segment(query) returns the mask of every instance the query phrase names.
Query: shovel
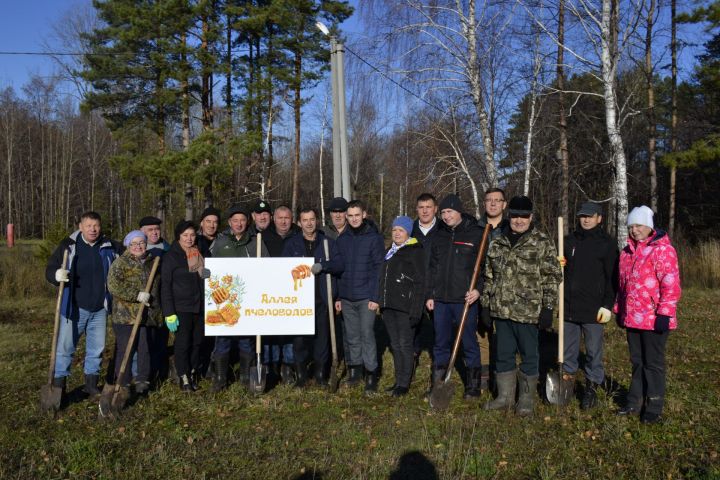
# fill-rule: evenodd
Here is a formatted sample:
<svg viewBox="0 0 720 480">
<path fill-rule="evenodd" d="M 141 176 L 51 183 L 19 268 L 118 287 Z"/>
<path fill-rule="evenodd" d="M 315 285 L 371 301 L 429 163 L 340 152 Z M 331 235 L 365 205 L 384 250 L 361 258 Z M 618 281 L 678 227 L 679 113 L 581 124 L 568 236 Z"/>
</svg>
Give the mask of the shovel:
<svg viewBox="0 0 720 480">
<path fill-rule="evenodd" d="M 137 332 L 139 328 L 144 310 L 145 304 L 140 304 L 138 312 L 135 317 L 130 337 L 124 353 L 118 377 L 115 380 L 115 385 L 106 383 L 101 394 L 99 402 L 99 418 L 118 418 L 129 397 L 129 388 L 121 384 L 121 379 L 124 377 Z M 150 274 L 144 292 L 149 293 L 152 287 L 153 282 L 160 259 L 158 255 L 154 260 Z"/>
<path fill-rule="evenodd" d="M 454 343 L 451 357 L 444 378 L 439 379 L 433 386 L 429 399 L 429 403 L 432 408 L 440 410 L 447 409 L 454 394 L 454 384 L 450 381 L 457 356 L 462 335 L 471 304 L 466 301 Z M 485 227 L 475 264 L 470 284 L 468 291 L 475 289 L 480 271 L 483 258 L 491 225 L 489 224 Z"/>
<path fill-rule="evenodd" d="M 331 279 L 330 274 L 326 274 L 327 299 L 328 303 L 329 320 L 332 358 L 332 362 L 329 377 L 329 390 L 333 393 L 338 391 L 340 379 L 338 373 L 339 365 L 335 329 L 335 313 L 332 292 Z M 330 260 L 328 239 L 324 239 L 324 250 L 326 261 Z"/>
<path fill-rule="evenodd" d="M 548 402 L 559 406 L 563 406 L 568 404 L 570 400 L 570 389 L 566 388 L 563 378 L 564 348 L 564 269 L 563 272 L 563 279 L 559 286 L 559 300 L 558 315 L 559 319 L 558 330 L 558 371 L 547 373 L 545 389 Z M 564 255 L 564 237 L 563 218 L 558 216 L 558 248 L 560 256 Z"/>
<path fill-rule="evenodd" d="M 48 383 L 42 386 L 40 394 L 40 408 L 43 413 L 54 413 L 59 409 L 62 398 L 62 388 L 53 386 L 53 380 L 54 378 L 58 336 L 60 319 L 60 311 L 63 291 L 65 286 L 65 282 L 59 282 L 58 292 L 55 311 L 54 326 L 48 375 Z M 68 253 L 65 249 L 61 266 L 62 270 L 66 268 Z"/>
<path fill-rule="evenodd" d="M 261 335 L 256 335 L 256 367 L 250 369 L 249 382 L 250 391 L 256 394 L 260 394 L 264 392 L 266 385 L 266 371 L 263 367 L 261 360 L 262 347 L 261 342 Z M 257 246 L 256 253 L 257 258 L 261 258 L 262 238 L 262 234 L 258 231 L 256 239 Z"/>
</svg>

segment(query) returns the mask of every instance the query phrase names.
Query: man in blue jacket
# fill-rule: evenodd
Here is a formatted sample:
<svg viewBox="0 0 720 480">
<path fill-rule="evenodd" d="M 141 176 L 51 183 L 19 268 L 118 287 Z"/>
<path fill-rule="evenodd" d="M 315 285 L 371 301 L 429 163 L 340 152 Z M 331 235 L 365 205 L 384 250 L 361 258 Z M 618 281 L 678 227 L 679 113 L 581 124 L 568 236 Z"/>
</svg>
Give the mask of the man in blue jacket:
<svg viewBox="0 0 720 480">
<path fill-rule="evenodd" d="M 364 203 L 358 199 L 348 203 L 347 216 L 348 226 L 337 239 L 337 244 L 344 263 L 344 271 L 339 281 L 339 294 L 340 300 L 336 301 L 336 309 L 342 311 L 344 336 L 348 347 L 345 356 L 349 371 L 347 385 L 352 386 L 357 385 L 362 380 L 362 369 L 364 365 L 367 374 L 366 378 L 365 393 L 377 392 L 378 374 L 377 350 L 374 327 L 378 305 L 378 288 L 380 271 L 384 257 L 384 245 L 383 238 L 377 230 L 366 218 L 366 209 Z"/>
<path fill-rule="evenodd" d="M 282 257 L 314 257 L 314 264 L 312 270 L 315 281 L 315 333 L 312 337 L 298 336 L 293 339 L 293 346 L 296 374 L 296 385 L 300 387 L 304 386 L 307 379 L 307 362 L 309 358 L 308 348 L 312 347 L 313 367 L 313 374 L 316 384 L 323 386 L 327 384 L 327 366 L 330 358 L 329 351 L 330 339 L 327 284 L 326 275 L 330 275 L 333 300 L 337 297 L 337 288 L 336 277 L 344 271 L 344 265 L 334 240 L 327 238 L 323 231 L 317 229 L 318 214 L 315 208 L 301 208 L 299 212 L 299 224 L 303 234 L 289 237 L 285 242 Z M 328 241 L 329 261 L 325 259 L 324 240 Z"/>
<path fill-rule="evenodd" d="M 101 235 L 101 218 L 98 213 L 90 211 L 81 215 L 79 229 L 66 238 L 62 240 L 49 259 L 46 269 L 46 279 L 54 285 L 59 286 L 60 282 L 64 282 L 61 307 L 61 319 L 57 342 L 57 351 L 53 384 L 64 392 L 72 361 L 80 336 L 86 334 L 86 350 L 84 364 L 85 392 L 93 398 L 99 395 L 98 381 L 105 341 L 107 315 L 111 310 L 111 297 L 106 287 L 106 281 L 109 269 L 120 250 L 120 245 Z M 63 254 L 68 251 L 68 260 L 66 265 L 62 265 Z"/>
</svg>

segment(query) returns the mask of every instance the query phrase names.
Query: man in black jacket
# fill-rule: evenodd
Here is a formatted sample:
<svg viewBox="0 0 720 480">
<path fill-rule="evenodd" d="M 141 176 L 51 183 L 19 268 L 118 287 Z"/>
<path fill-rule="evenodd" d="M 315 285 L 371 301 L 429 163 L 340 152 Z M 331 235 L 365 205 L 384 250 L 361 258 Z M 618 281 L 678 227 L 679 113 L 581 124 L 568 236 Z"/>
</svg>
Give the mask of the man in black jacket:
<svg viewBox="0 0 720 480">
<path fill-rule="evenodd" d="M 481 367 L 480 352 L 476 336 L 478 313 L 478 302 L 481 286 L 468 291 L 483 231 L 478 227 L 476 219 L 463 213 L 463 204 L 458 196 L 450 194 L 440 203 L 441 221 L 439 228 L 432 241 L 429 277 L 426 305 L 427 309 L 434 312 L 434 325 L 435 335 L 434 350 L 433 383 L 442 377 L 447 370 L 454 338 L 453 327 L 458 325 L 466 302 L 471 304 L 462 337 L 462 343 L 466 370 L 465 399 L 479 398 L 480 394 Z"/>
<path fill-rule="evenodd" d="M 565 275 L 565 314 L 564 341 L 565 345 L 563 369 L 566 373 L 563 380 L 572 392 L 578 367 L 581 332 L 584 337 L 585 345 L 585 373 L 586 385 L 581 404 L 582 409 L 593 408 L 597 404 L 596 389 L 604 381 L 603 356 L 603 328 L 610 318 L 616 290 L 615 282 L 618 256 L 618 251 L 615 241 L 601 228 L 602 210 L 598 203 L 585 202 L 577 214 L 579 226 L 574 232 L 566 237 L 564 245 Z"/>
</svg>

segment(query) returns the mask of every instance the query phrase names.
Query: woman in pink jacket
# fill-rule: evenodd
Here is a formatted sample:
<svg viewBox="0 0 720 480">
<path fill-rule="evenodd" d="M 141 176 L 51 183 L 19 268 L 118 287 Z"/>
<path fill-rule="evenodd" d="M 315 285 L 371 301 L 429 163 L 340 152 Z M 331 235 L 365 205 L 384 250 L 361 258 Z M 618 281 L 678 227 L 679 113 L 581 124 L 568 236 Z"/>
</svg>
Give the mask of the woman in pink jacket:
<svg viewBox="0 0 720 480">
<path fill-rule="evenodd" d="M 618 294 L 614 309 L 620 325 L 626 328 L 632 368 L 632 378 L 626 406 L 618 411 L 618 415 L 641 415 L 642 423 L 654 423 L 660 420 L 663 408 L 665 388 L 665 348 L 669 332 L 677 327 L 676 308 L 681 295 L 680 279 L 676 252 L 665 232 L 653 228 L 653 212 L 647 205 L 633 208 L 627 219 L 629 234 L 627 244 L 620 254 Z"/>
</svg>

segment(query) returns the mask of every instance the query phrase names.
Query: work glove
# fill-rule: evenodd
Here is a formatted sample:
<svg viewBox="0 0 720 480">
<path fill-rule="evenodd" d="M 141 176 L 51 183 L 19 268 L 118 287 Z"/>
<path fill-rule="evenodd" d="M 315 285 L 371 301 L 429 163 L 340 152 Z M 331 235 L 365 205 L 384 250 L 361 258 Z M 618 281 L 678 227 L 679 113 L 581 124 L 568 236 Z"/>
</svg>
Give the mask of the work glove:
<svg viewBox="0 0 720 480">
<path fill-rule="evenodd" d="M 611 318 L 611 311 L 603 307 L 600 307 L 597 313 L 596 320 L 599 324 L 604 324 L 609 322 Z"/>
<path fill-rule="evenodd" d="M 63 269 L 57 269 L 55 273 L 55 280 L 59 283 L 65 282 L 69 282 L 69 270 Z"/>
<path fill-rule="evenodd" d="M 553 319 L 553 309 L 549 308 L 543 308 L 540 313 L 538 320 L 538 328 L 542 330 L 547 330 L 551 328 Z"/>
<path fill-rule="evenodd" d="M 314 275 L 318 275 L 322 271 L 322 267 L 321 263 L 316 263 L 312 265 L 311 269 L 311 273 Z"/>
<path fill-rule="evenodd" d="M 654 331 L 660 333 L 668 331 L 670 327 L 670 317 L 665 315 L 657 315 L 655 320 L 654 327 Z"/>
<path fill-rule="evenodd" d="M 567 265 L 567 261 L 565 257 L 561 255 L 562 256 L 557 256 L 557 260 L 558 260 L 561 267 L 565 267 Z"/>
<path fill-rule="evenodd" d="M 489 308 L 485 307 L 481 309 L 480 319 L 482 324 L 488 331 L 492 332 L 492 319 L 490 313 Z"/>
<path fill-rule="evenodd" d="M 148 307 L 150 306 L 150 293 L 143 291 L 142 291 L 138 293 L 137 297 L 137 301 L 142 304 L 143 304 Z"/>
<path fill-rule="evenodd" d="M 210 270 L 206 268 L 202 268 L 199 272 L 199 274 L 202 279 L 206 279 L 210 278 L 211 274 L 211 272 Z"/>
<path fill-rule="evenodd" d="M 169 316 L 165 317 L 165 322 L 169 331 L 174 333 L 176 332 L 179 325 L 179 321 L 178 316 L 174 314 Z"/>
</svg>

